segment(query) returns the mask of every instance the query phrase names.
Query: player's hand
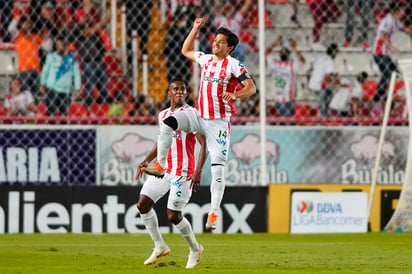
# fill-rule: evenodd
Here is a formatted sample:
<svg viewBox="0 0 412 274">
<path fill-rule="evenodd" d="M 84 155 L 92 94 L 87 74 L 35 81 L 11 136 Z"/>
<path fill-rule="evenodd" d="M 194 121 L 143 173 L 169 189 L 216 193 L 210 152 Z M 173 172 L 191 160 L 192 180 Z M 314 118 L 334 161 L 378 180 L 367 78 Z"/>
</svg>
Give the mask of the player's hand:
<svg viewBox="0 0 412 274">
<path fill-rule="evenodd" d="M 199 191 L 201 178 L 201 173 L 194 172 L 194 174 L 193 175 L 188 177 L 188 180 L 191 180 L 190 185 L 190 190 L 191 188 L 193 192 L 197 192 L 198 189 Z"/>
<path fill-rule="evenodd" d="M 200 17 L 202 18 L 196 18 L 194 22 L 193 29 L 198 30 L 206 23 L 206 18 L 204 17 Z"/>
<path fill-rule="evenodd" d="M 143 167 L 147 167 L 149 164 L 149 162 L 145 160 L 143 161 L 138 165 L 136 174 L 135 179 L 136 180 L 137 180 L 141 177 L 143 173 L 141 169 Z"/>
<path fill-rule="evenodd" d="M 223 100 L 227 101 L 228 102 L 237 100 L 235 99 L 237 98 L 235 93 L 232 93 L 224 92 L 222 95 Z"/>
</svg>

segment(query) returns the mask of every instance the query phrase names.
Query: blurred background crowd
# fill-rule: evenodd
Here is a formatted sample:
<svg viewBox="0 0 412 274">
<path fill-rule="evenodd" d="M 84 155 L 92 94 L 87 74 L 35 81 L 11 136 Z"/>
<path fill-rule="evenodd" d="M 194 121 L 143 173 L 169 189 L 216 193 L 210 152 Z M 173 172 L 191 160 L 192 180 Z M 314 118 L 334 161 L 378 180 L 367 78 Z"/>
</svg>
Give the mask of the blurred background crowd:
<svg viewBox="0 0 412 274">
<path fill-rule="evenodd" d="M 229 28 L 239 36 L 240 42 L 232 55 L 244 63 L 259 87 L 260 77 L 266 78 L 265 94 L 267 101 L 267 116 L 299 118 L 304 117 L 381 117 L 391 73 L 397 70 L 396 63 L 398 59 L 412 57 L 412 1 L 390 0 L 265 0 L 265 40 L 266 68 L 266 75 L 259 75 L 258 48 L 258 1 L 248 0 L 211 1 L 197 0 L 155 0 L 151 1 L 129 0 L 116 1 L 68 0 L 43 1 L 39 0 L 0 0 L 1 11 L 0 18 L 0 116 L 148 117 L 154 116 L 168 104 L 166 93 L 168 80 L 176 77 L 183 78 L 190 88 L 188 103 L 196 103 L 198 70 L 180 54 L 181 46 L 196 17 L 208 17 L 207 23 L 198 38 L 198 50 L 210 53 L 215 30 L 221 26 Z M 405 118 L 405 88 L 400 78 L 396 82 L 391 117 Z M 235 102 L 240 117 L 259 117 L 259 93 L 247 100 Z M 123 32 L 126 38 L 121 40 Z"/>
</svg>

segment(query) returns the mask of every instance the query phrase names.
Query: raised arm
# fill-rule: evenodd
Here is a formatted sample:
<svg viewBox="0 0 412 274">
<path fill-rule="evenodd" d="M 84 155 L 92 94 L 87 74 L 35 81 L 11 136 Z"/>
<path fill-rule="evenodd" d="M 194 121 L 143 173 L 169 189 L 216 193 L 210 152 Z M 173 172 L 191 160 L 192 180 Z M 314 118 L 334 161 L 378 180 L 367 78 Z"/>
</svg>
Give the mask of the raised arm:
<svg viewBox="0 0 412 274">
<path fill-rule="evenodd" d="M 252 0 L 245 0 L 243 5 L 240 10 L 240 11 L 244 17 L 247 13 L 248 15 L 249 9 L 250 8 L 252 4 Z"/>
<path fill-rule="evenodd" d="M 90 27 L 86 29 L 85 28 L 84 34 L 85 36 L 89 36 L 93 34 L 102 29 L 105 24 L 111 21 L 111 16 L 110 12 L 107 12 L 106 17 L 101 20 L 97 23 L 94 24 Z"/>
<path fill-rule="evenodd" d="M 193 25 L 192 29 L 187 37 L 184 42 L 181 51 L 184 56 L 190 60 L 194 62 L 195 60 L 194 51 L 195 53 L 194 47 L 195 41 L 199 31 L 201 27 L 205 24 L 206 20 L 205 18 L 196 18 Z"/>
<path fill-rule="evenodd" d="M 215 17 L 220 15 L 221 11 L 220 4 L 221 6 L 220 1 L 221 0 L 214 0 L 214 15 Z"/>
<path fill-rule="evenodd" d="M 296 42 L 293 40 L 291 40 L 291 42 L 290 46 L 292 50 L 296 55 L 299 59 L 300 62 L 304 64 L 306 61 L 303 55 L 302 54 L 297 48 Z"/>
<path fill-rule="evenodd" d="M 270 54 L 273 49 L 274 48 L 282 44 L 283 42 L 282 36 L 279 36 L 276 40 L 267 47 L 265 51 L 265 55 L 266 55 Z"/>
</svg>

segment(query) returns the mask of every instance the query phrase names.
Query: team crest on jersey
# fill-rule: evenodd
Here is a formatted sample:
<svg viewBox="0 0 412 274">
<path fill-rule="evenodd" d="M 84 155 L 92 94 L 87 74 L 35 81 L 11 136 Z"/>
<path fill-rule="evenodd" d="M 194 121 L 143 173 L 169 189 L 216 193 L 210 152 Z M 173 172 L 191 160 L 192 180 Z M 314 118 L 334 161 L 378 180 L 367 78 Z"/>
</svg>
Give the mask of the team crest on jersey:
<svg viewBox="0 0 412 274">
<path fill-rule="evenodd" d="M 173 138 L 176 139 L 181 140 L 182 139 L 181 134 L 181 133 L 174 132 L 173 134 Z"/>
</svg>

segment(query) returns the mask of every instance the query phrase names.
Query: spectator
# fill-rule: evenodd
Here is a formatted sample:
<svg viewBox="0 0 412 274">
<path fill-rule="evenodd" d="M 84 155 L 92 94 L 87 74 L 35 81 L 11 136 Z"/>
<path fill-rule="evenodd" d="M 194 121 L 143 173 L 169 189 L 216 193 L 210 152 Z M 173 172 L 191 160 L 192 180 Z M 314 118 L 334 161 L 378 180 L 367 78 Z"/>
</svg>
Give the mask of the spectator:
<svg viewBox="0 0 412 274">
<path fill-rule="evenodd" d="M 404 26 L 401 21 L 405 15 L 405 6 L 402 4 L 395 1 L 390 4 L 390 11 L 379 24 L 373 50 L 373 57 L 382 75 L 376 92 L 374 98 L 375 106 L 371 113 L 375 116 L 380 116 L 382 111 L 382 103 L 386 95 L 386 91 L 392 72 L 397 70 L 396 64 L 391 60 L 390 54 L 400 54 L 400 50 L 392 44 L 391 37 L 395 31 L 400 30 L 412 36 L 412 29 Z"/>
<path fill-rule="evenodd" d="M 150 10 L 152 6 L 152 1 L 140 0 L 122 0 L 126 7 L 126 27 L 129 38 L 133 37 L 132 36 L 132 31 L 136 29 L 140 42 L 140 49 L 142 54 L 147 54 L 147 49 L 148 35 L 151 27 L 150 22 Z"/>
<path fill-rule="evenodd" d="M 186 34 L 191 30 L 187 23 L 187 16 L 181 10 L 177 10 L 174 16 L 173 23 L 168 27 L 166 35 L 166 39 L 163 52 L 166 57 L 166 67 L 168 75 L 168 80 L 169 82 L 173 79 L 178 75 L 186 82 L 184 83 L 189 83 L 191 78 L 191 63 L 186 57 L 181 54 L 181 48 L 186 37 L 181 34 Z"/>
<path fill-rule="evenodd" d="M 343 45 L 344 48 L 349 47 L 351 44 L 354 31 L 355 18 L 357 7 L 360 11 L 361 23 L 359 27 L 361 33 L 361 47 L 365 48 L 365 49 L 369 47 L 367 40 L 368 36 L 367 37 L 368 32 L 369 22 L 371 19 L 372 8 L 373 4 L 372 0 L 346 0 L 346 13 L 347 19 L 346 17 L 345 34 L 345 41 Z"/>
<path fill-rule="evenodd" d="M 303 67 L 305 63 L 305 59 L 301 53 L 297 50 L 295 41 L 291 39 L 290 47 L 299 59 L 295 61 L 290 60 L 290 51 L 287 47 L 282 47 L 279 53 L 280 60 L 273 54 L 271 53 L 273 49 L 283 43 L 282 37 L 279 37 L 276 41 L 267 47 L 265 52 L 267 64 L 270 72 L 275 82 L 275 86 L 272 90 L 273 98 L 275 102 L 275 107 L 280 115 L 287 117 L 294 116 L 295 108 L 295 101 L 297 90 L 297 75 Z"/>
<path fill-rule="evenodd" d="M 149 97 L 144 95 L 138 95 L 135 101 L 135 108 L 131 114 L 130 115 L 143 117 L 152 116 L 156 115 L 156 109 L 153 103 L 153 99 Z M 170 99 L 168 98 L 167 102 L 170 102 Z"/>
<path fill-rule="evenodd" d="M 39 8 L 33 8 L 31 11 L 30 21 L 33 23 L 33 29 L 32 27 L 33 32 L 41 36 L 43 40 L 48 42 L 49 45 L 46 50 L 41 48 L 39 52 L 40 56 L 40 60 L 41 64 L 44 64 L 47 54 L 52 51 L 52 45 L 59 32 L 57 26 L 54 14 L 54 7 L 51 1 L 47 1 L 42 4 Z M 38 1 L 31 1 L 35 3 Z"/>
<path fill-rule="evenodd" d="M 40 83 L 41 85 L 40 92 L 46 95 L 47 115 L 55 115 L 58 108 L 60 115 L 67 115 L 69 106 L 71 102 L 71 97 L 72 85 L 74 82 L 74 87 L 78 94 L 81 87 L 81 81 L 79 64 L 76 58 L 67 51 L 67 44 L 62 38 L 58 38 L 55 43 L 55 52 L 50 53 L 47 55 L 46 62 L 42 70 Z"/>
<path fill-rule="evenodd" d="M 36 8 L 31 10 L 31 15 L 30 19 L 33 24 L 33 32 L 38 33 L 36 34 L 42 35 L 46 31 L 52 38 L 58 36 L 58 30 L 56 26 L 54 11 L 54 7 L 51 1 L 47 1 L 42 4 L 40 8 Z M 31 2 L 36 2 L 35 0 Z"/>
<path fill-rule="evenodd" d="M 21 92 L 21 87 L 22 87 L 20 79 L 15 77 L 10 80 L 10 94 L 6 97 L 4 102 L 4 106 L 6 110 L 6 114 L 9 116 L 33 116 L 36 111 L 36 106 L 32 95 L 30 91 L 28 90 Z"/>
<path fill-rule="evenodd" d="M 314 25 L 312 31 L 313 35 L 313 39 L 312 48 L 316 50 L 324 50 L 325 48 L 320 42 L 320 38 L 321 30 L 324 24 L 330 22 L 336 22 L 340 15 L 340 11 L 334 0 L 306 0 L 307 5 L 308 5 L 314 21 Z M 297 16 L 298 10 L 297 8 L 298 0 L 294 0 L 293 4 L 296 8 L 294 9 L 296 14 L 295 17 Z"/>
<path fill-rule="evenodd" d="M 338 52 L 338 48 L 337 44 L 333 43 L 328 47 L 326 54 L 321 56 L 314 61 L 309 72 L 310 76 L 309 85 L 309 89 L 313 92 L 315 96 L 319 98 L 320 110 L 321 116 L 325 117 L 329 115 L 329 104 L 333 94 L 333 90 L 336 86 L 337 74 L 335 71 L 335 59 Z"/>
<path fill-rule="evenodd" d="M 235 34 L 239 37 L 241 26 L 244 20 L 246 14 L 247 14 L 252 3 L 252 0 L 245 0 L 243 4 L 240 9 L 237 9 L 237 4 L 235 1 L 231 0 L 226 1 L 222 7 L 219 0 L 214 0 L 214 6 L 215 24 L 216 28 L 224 27 L 229 29 Z M 231 54 L 235 58 L 242 62 L 246 59 L 246 45 L 240 42 L 238 44 Z"/>
<path fill-rule="evenodd" d="M 129 102 L 128 101 L 128 96 L 124 91 L 120 90 L 119 90 L 115 92 L 115 101 L 111 104 L 107 114 L 110 117 L 124 117 L 129 116 L 129 110 L 127 107 Z"/>
<path fill-rule="evenodd" d="M 209 39 L 210 36 L 214 36 L 215 29 L 214 25 L 214 17 L 213 10 L 209 8 L 203 0 L 178 0 L 175 7 L 171 2 L 171 6 L 172 17 L 175 17 L 176 12 L 180 10 L 184 12 L 188 17 L 188 24 L 189 30 L 191 26 L 189 22 L 193 22 L 197 18 L 208 18 L 206 23 L 204 27 L 200 31 L 198 36 L 199 42 L 199 50 L 203 52 L 210 53 L 212 52 Z"/>
<path fill-rule="evenodd" d="M 0 15 L 1 20 L 0 27 L 0 40 L 4 43 L 11 42 L 12 40 L 12 36 L 9 32 L 8 29 L 9 25 L 12 21 L 13 13 L 13 0 L 0 0 L 0 8 L 1 6 Z"/>
<path fill-rule="evenodd" d="M 105 24 L 109 22 L 111 17 L 109 12 L 106 14 L 105 18 L 94 24 L 90 15 L 81 9 L 75 12 L 74 18 L 77 23 L 72 31 L 71 41 L 74 42 L 80 59 L 82 71 L 82 76 L 85 87 L 85 92 L 83 102 L 88 108 L 93 103 L 93 99 L 92 97 L 94 85 L 97 86 L 99 93 L 99 101 L 103 103 L 107 102 L 108 93 L 107 88 L 107 83 L 108 79 L 106 67 L 103 61 L 105 53 L 105 46 L 98 32 L 103 28 Z"/>
<path fill-rule="evenodd" d="M 354 117 L 356 118 L 360 116 L 359 110 L 359 102 L 362 97 L 363 93 L 362 84 L 367 80 L 368 76 L 367 72 L 362 72 L 357 75 L 356 79 L 342 79 L 340 82 L 340 86 L 341 86 L 332 99 L 329 106 L 332 114 L 344 117 Z"/>
<path fill-rule="evenodd" d="M 32 31 L 32 25 L 29 19 L 24 16 L 20 18 L 18 25 L 18 33 L 14 40 L 19 61 L 19 66 L 20 78 L 22 82 L 22 90 L 31 90 L 35 96 L 37 95 L 39 84 L 40 61 L 39 54 L 39 49 L 42 48 L 47 51 L 51 49 L 49 42 L 45 41 L 37 34 Z"/>
</svg>

